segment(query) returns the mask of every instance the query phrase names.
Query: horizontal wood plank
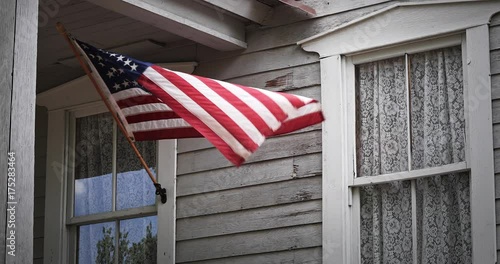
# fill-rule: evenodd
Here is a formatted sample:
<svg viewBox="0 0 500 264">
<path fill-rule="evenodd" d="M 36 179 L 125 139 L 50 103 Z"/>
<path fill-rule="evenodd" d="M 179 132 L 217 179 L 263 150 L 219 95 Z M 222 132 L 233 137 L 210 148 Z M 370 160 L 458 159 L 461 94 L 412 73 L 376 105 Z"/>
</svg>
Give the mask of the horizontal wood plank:
<svg viewBox="0 0 500 264">
<path fill-rule="evenodd" d="M 312 248 L 298 249 L 267 253 L 236 257 L 231 257 L 213 260 L 190 262 L 187 263 L 191 264 L 264 264 L 262 263 L 269 264 L 322 264 L 322 247 L 314 247 Z"/>
<path fill-rule="evenodd" d="M 493 100 L 498 99 L 500 99 L 500 74 L 493 74 L 491 75 L 491 79 L 492 89 L 491 87 L 492 93 L 492 98 Z"/>
<path fill-rule="evenodd" d="M 227 80 L 228 82 L 275 91 L 285 91 L 317 85 L 318 87 L 321 83 L 320 78 L 320 70 L 319 63 L 312 63 L 284 69 L 275 70 L 275 71 L 259 73 L 242 77 L 232 78 Z"/>
<path fill-rule="evenodd" d="M 499 74 L 500 72 L 500 50 L 495 50 L 490 52 L 490 60 L 491 66 L 490 64 L 491 70 L 491 74 Z"/>
<path fill-rule="evenodd" d="M 287 180 L 312 176 L 317 175 L 321 173 L 321 153 L 315 153 L 306 155 L 272 160 L 264 162 L 245 164 L 238 168 L 232 167 L 184 175 L 177 178 L 177 195 L 182 196 L 224 190 Z"/>
<path fill-rule="evenodd" d="M 498 26 L 491 26 L 490 29 L 490 50 L 499 49 L 500 47 L 500 25 L 496 25 Z"/>
<path fill-rule="evenodd" d="M 321 222 L 321 200 L 315 200 L 299 203 L 295 203 L 279 206 L 275 206 L 235 212 L 223 214 L 219 214 L 200 217 L 178 219 L 176 225 L 177 230 L 176 235 L 176 240 L 178 241 L 201 238 L 231 234 L 248 232 L 262 230 L 266 230 L 284 227 L 308 224 Z"/>
<path fill-rule="evenodd" d="M 185 241 L 178 242 L 176 246 L 176 263 L 182 263 L 203 260 L 236 256 L 294 249 L 316 247 L 321 245 L 321 224 L 308 225 L 284 228 L 265 231 L 261 231 L 239 234 L 209 238 Z"/>
<path fill-rule="evenodd" d="M 335 2 L 327 1 L 307 0 L 303 0 L 300 2 L 316 10 L 316 15 L 312 16 L 295 8 L 285 5 L 281 5 L 275 8 L 275 15 L 270 18 L 265 24 L 271 26 L 278 26 L 311 19 L 313 17 L 317 18 L 336 14 L 350 10 L 361 8 L 367 6 L 378 4 L 391 1 L 387 0 L 336 0 Z"/>
<path fill-rule="evenodd" d="M 320 130 L 316 130 L 303 133 L 287 135 L 279 137 L 269 138 L 263 144 L 250 158 L 245 164 L 267 160 L 280 158 L 321 152 L 322 135 Z M 177 174 L 180 175 L 227 167 L 231 167 L 233 165 L 217 150 L 213 148 L 209 149 L 186 153 L 178 156 L 178 163 Z"/>
<path fill-rule="evenodd" d="M 261 72 L 270 71 L 293 67 L 301 65 L 314 63 L 319 61 L 318 55 L 313 53 L 308 53 L 298 46 L 294 44 L 289 46 L 247 54 L 243 54 L 239 56 L 228 58 L 206 61 L 201 61 L 195 71 L 194 74 L 221 80 L 225 80 L 231 78 L 241 77 L 246 75 L 255 74 Z"/>
<path fill-rule="evenodd" d="M 493 100 L 492 103 L 492 118 L 493 124 L 497 124 L 500 123 L 500 100 Z"/>
<path fill-rule="evenodd" d="M 500 149 L 495 149 L 494 152 L 494 163 L 495 173 L 500 173 Z"/>
<path fill-rule="evenodd" d="M 187 196 L 177 198 L 177 219 L 183 218 L 222 213 L 269 206 L 272 206 L 310 200 L 321 199 L 321 175 L 315 177 L 311 177 L 248 187 L 244 188 Z"/>
</svg>

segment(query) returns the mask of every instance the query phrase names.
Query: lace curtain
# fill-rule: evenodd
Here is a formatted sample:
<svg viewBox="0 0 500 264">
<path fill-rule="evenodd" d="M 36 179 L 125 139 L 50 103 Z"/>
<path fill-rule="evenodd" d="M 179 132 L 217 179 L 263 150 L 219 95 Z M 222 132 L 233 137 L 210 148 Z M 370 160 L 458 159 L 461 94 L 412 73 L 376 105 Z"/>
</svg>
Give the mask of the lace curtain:
<svg viewBox="0 0 500 264">
<path fill-rule="evenodd" d="M 406 86 L 406 57 L 401 57 L 359 65 L 356 70 L 358 110 L 357 115 L 357 156 L 359 176 L 371 176 L 404 171 L 411 169 L 418 169 L 443 165 L 463 161 L 465 157 L 465 131 L 461 49 L 456 47 L 409 55 L 410 106 L 407 105 L 408 90 Z M 467 173 L 429 177 L 416 180 L 417 256 L 419 263 L 471 263 L 470 207 L 469 200 L 469 178 Z M 413 263 L 412 198 L 411 181 L 398 181 L 389 183 L 360 188 L 361 208 L 361 263 Z M 408 133 L 412 135 L 408 147 Z M 408 124 L 408 109 L 411 122 Z"/>
</svg>

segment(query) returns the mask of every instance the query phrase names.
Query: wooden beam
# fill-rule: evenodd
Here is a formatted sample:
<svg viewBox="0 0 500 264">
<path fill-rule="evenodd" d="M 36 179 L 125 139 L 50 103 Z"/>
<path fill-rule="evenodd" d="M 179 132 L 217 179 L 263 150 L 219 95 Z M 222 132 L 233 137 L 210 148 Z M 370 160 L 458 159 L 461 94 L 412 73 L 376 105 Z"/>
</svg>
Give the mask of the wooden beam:
<svg viewBox="0 0 500 264">
<path fill-rule="evenodd" d="M 254 0 L 201 0 L 223 10 L 233 13 L 239 16 L 257 23 L 260 24 L 265 24 L 265 20 L 272 14 L 273 10 L 271 7 L 264 4 L 258 1 Z"/>
<path fill-rule="evenodd" d="M 0 151 L 1 155 L 5 155 L 9 150 L 10 121 L 12 88 L 12 79 L 14 40 L 15 10 L 16 1 L 2 1 L 0 4 L 0 24 L 4 25 L 0 30 L 2 37 L 2 44 L 0 47 L 0 59 L 3 63 L 0 63 L 0 87 L 4 87 L 0 91 L 0 125 Z M 6 239 L 6 218 L 7 194 L 6 196 L 7 177 L 0 177 L 0 186 L 4 186 L 0 191 L 0 219 L 0 262 L 5 261 Z M 0 158 L 0 168 L 3 173 L 7 173 L 7 158 L 4 156 Z"/>
<path fill-rule="evenodd" d="M 243 49 L 247 47 L 245 40 L 245 30 L 243 22 L 228 14 L 210 8 L 192 0 L 172 0 L 168 1 L 158 0 L 110 0 L 106 1 L 96 0 L 86 0 L 102 7 L 157 27 L 161 29 L 178 35 L 215 49 L 222 50 L 234 50 Z"/>
<path fill-rule="evenodd" d="M 0 77 L 2 88 L 0 95 L 0 123 L 2 124 L 0 146 L 1 159 L 0 168 L 3 175 L 0 181 L 0 204 L 1 216 L 0 227 L 0 258 L 2 263 L 32 263 L 33 259 L 34 173 L 35 109 L 37 37 L 38 23 L 38 0 L 33 0 L 27 1 L 1 1 L 0 6 L 0 21 L 4 26 L 0 29 L 3 39 L 0 49 L 0 56 L 1 66 Z M 10 158 L 7 165 L 7 158 Z"/>
</svg>

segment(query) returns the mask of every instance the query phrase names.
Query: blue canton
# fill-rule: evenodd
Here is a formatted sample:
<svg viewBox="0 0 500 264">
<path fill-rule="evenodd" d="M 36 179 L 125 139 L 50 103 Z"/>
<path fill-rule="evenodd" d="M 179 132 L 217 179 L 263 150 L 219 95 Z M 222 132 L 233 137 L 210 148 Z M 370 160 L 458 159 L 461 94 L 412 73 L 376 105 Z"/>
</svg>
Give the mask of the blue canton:
<svg viewBox="0 0 500 264">
<path fill-rule="evenodd" d="M 115 93 L 124 90 L 132 88 L 140 88 L 146 91 L 148 91 L 138 83 L 137 80 L 146 69 L 153 64 L 134 59 L 117 53 L 110 52 L 96 48 L 86 43 L 76 40 L 75 40 L 83 50 L 91 61 L 111 93 Z"/>
</svg>

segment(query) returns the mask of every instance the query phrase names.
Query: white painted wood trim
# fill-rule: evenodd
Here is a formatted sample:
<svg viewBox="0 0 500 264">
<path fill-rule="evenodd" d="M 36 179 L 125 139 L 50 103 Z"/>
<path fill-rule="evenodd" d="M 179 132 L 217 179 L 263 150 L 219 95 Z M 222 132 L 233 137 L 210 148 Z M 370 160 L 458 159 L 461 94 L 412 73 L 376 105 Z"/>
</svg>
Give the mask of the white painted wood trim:
<svg viewBox="0 0 500 264">
<path fill-rule="evenodd" d="M 500 10 L 500 1 L 442 1 L 434 2 L 400 3 L 393 6 L 376 12 L 341 26 L 304 40 L 298 42 L 305 50 L 319 53 L 321 58 L 339 54 L 348 54 L 375 49 L 386 46 L 413 41 L 434 36 L 439 36 L 462 31 L 466 29 L 488 23 L 492 15 Z"/>
<path fill-rule="evenodd" d="M 167 204 L 161 204 L 161 201 L 157 200 L 158 211 L 157 215 L 158 219 L 157 249 L 157 259 L 158 263 L 175 264 L 176 226 L 176 178 L 177 156 L 177 140 L 160 140 L 158 143 L 158 180 L 162 187 L 167 189 Z"/>
<path fill-rule="evenodd" d="M 45 214 L 44 247 L 44 263 L 64 263 L 63 259 L 64 245 L 63 241 L 67 233 L 65 225 L 65 213 L 66 207 L 65 200 L 65 154 L 65 112 L 62 111 L 48 112 L 48 122 L 47 151 L 46 179 Z"/>
<path fill-rule="evenodd" d="M 263 24 L 265 19 L 272 14 L 273 10 L 271 7 L 264 4 L 258 1 L 254 0 L 201 0 L 212 5 L 219 8 L 223 9 L 223 11 L 227 11 L 235 14 L 246 19 L 250 20 L 259 24 Z"/>
<path fill-rule="evenodd" d="M 220 12 L 194 1 L 174 1 L 152 0 L 109 0 L 105 1 L 97 0 L 86 0 L 92 3 L 115 12 L 125 15 L 151 25 L 210 47 L 220 50 L 236 50 L 248 47 L 245 41 L 245 28 L 243 22 L 230 15 Z"/>
<path fill-rule="evenodd" d="M 322 83 L 321 88 L 323 110 L 327 121 L 323 123 L 322 135 L 323 141 L 322 146 L 323 152 L 323 170 L 322 189 L 323 197 L 322 201 L 323 205 L 323 235 L 322 239 L 323 257 L 323 263 L 345 263 L 347 255 L 345 252 L 348 248 L 346 241 L 346 233 L 350 231 L 344 228 L 345 224 L 344 219 L 347 212 L 347 183 L 344 176 L 347 172 L 345 171 L 344 164 L 345 150 L 339 146 L 343 146 L 344 131 L 343 121 L 343 104 L 342 63 L 340 56 L 333 56 L 328 58 L 321 60 L 321 79 Z"/>
<path fill-rule="evenodd" d="M 493 147 L 492 116 L 490 68 L 489 39 L 489 29 L 487 24 L 466 30 L 467 61 L 466 78 L 469 95 L 468 99 L 469 103 L 468 107 L 470 134 L 469 133 L 471 162 L 470 160 L 471 174 L 470 178 L 472 230 L 473 263 L 496 263 L 496 234 L 495 211 L 495 193 Z"/>
<path fill-rule="evenodd" d="M 150 216 L 156 214 L 156 207 L 154 204 L 153 206 L 149 206 L 116 211 L 82 216 L 71 218 L 67 221 L 67 225 L 83 225 L 92 224 L 100 222 L 105 222 L 109 221 L 126 219 L 140 217 Z"/>
<path fill-rule="evenodd" d="M 394 173 L 377 176 L 368 176 L 355 178 L 352 185 L 349 187 L 358 187 L 379 184 L 386 183 L 394 181 L 411 180 L 420 178 L 446 174 L 455 173 L 466 171 L 469 169 L 466 162 L 460 162 L 458 163 L 450 164 L 437 167 L 428 168 Z"/>
</svg>

